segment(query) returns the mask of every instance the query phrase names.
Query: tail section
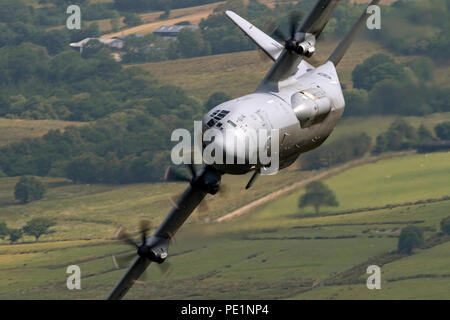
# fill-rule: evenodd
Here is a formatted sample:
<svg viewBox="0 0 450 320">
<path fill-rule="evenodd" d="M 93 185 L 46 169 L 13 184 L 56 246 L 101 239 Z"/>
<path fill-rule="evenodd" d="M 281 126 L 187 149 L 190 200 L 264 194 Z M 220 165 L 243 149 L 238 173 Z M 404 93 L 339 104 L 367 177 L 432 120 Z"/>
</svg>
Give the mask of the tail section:
<svg viewBox="0 0 450 320">
<path fill-rule="evenodd" d="M 291 18 L 290 25 L 290 29 L 291 33 L 288 37 L 284 37 L 284 44 L 279 43 L 259 29 L 247 21 L 231 11 L 226 11 L 226 15 L 271 58 L 275 62 L 259 86 L 257 91 L 279 91 L 279 82 L 285 80 L 297 73 L 299 65 L 305 56 L 310 57 L 315 51 L 315 42 L 330 19 L 339 1 L 340 0 L 318 0 L 316 4 L 303 23 L 298 28 L 296 19 Z M 328 59 L 336 66 L 342 58 L 364 23 L 369 14 L 366 10 L 346 37 L 334 51 Z M 380 0 L 373 0 L 370 5 L 378 4 Z"/>
<path fill-rule="evenodd" d="M 355 39 L 365 22 L 367 18 L 370 14 L 365 10 L 364 12 L 356 23 L 351 30 L 344 39 L 343 39 L 332 53 L 328 59 L 330 61 L 336 66 L 341 60 L 352 43 Z M 372 0 L 369 6 L 378 4 L 380 0 Z"/>
</svg>

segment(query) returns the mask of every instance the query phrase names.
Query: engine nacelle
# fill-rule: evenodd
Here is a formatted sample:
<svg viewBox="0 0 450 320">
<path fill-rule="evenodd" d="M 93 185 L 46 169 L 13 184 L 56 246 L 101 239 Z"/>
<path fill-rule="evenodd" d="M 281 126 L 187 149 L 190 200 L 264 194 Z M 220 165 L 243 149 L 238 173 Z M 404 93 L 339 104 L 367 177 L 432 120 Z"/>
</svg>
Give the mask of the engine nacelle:
<svg viewBox="0 0 450 320">
<path fill-rule="evenodd" d="M 298 39 L 295 46 L 295 52 L 299 54 L 307 57 L 311 57 L 315 52 L 315 46 L 316 40 L 314 35 L 309 33 L 298 33 L 296 37 Z"/>
<path fill-rule="evenodd" d="M 331 102 L 322 89 L 318 88 L 311 88 L 294 94 L 291 98 L 291 105 L 296 116 L 300 122 L 302 128 L 307 127 L 318 121 L 328 114 L 331 110 Z"/>
<path fill-rule="evenodd" d="M 298 45 L 298 53 L 303 55 L 307 57 L 311 57 L 315 52 L 315 43 L 311 41 L 304 41 L 299 44 Z"/>
</svg>

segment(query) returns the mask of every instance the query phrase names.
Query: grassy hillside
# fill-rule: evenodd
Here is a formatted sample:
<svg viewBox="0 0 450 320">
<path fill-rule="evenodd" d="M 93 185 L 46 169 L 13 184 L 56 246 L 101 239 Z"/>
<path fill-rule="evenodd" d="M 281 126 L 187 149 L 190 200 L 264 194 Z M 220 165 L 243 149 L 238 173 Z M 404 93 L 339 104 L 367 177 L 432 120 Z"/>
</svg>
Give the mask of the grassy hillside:
<svg viewBox="0 0 450 320">
<path fill-rule="evenodd" d="M 62 121 L 56 120 L 32 120 L 14 119 L 10 119 L 0 118 L 0 146 L 9 144 L 15 142 L 19 141 L 24 138 L 38 137 L 43 135 L 52 129 L 64 129 L 66 126 L 73 125 L 77 126 L 86 124 L 79 122 Z"/>
<path fill-rule="evenodd" d="M 201 298 L 371 298 L 374 293 L 365 288 L 365 274 L 358 275 L 362 285 L 317 286 L 331 278 L 371 259 L 375 259 L 395 249 L 399 228 L 411 224 L 424 228 L 427 240 L 433 237 L 442 218 L 449 215 L 450 200 L 347 214 L 304 217 L 295 208 L 295 200 L 291 194 L 253 212 L 224 223 L 201 224 L 193 217 L 177 236 L 176 243 L 171 249 L 170 261 L 174 268 L 168 277 L 162 277 L 152 264 L 147 275 L 149 281 L 138 285 L 130 291 L 129 298 L 149 298 L 153 299 L 182 298 L 196 299 Z M 42 237 L 42 243 L 23 243 L 15 245 L 0 244 L 0 271 L 6 275 L 0 281 L 0 298 L 103 298 L 125 270 L 114 270 L 110 254 L 127 251 L 127 247 L 110 240 L 116 225 L 123 224 L 132 228 L 141 217 L 149 217 L 157 223 L 169 207 L 166 197 L 176 191 L 183 189 L 183 185 L 137 185 L 121 187 L 73 185 L 65 185 L 63 181 L 46 181 L 54 184 L 45 200 L 23 206 L 10 204 L 6 190 L 8 181 L 0 179 L 5 188 L 0 192 L 2 215 L 10 225 L 18 226 L 33 216 L 49 215 L 57 218 L 56 234 Z M 330 178 L 326 181 L 337 193 L 341 206 L 328 212 L 334 212 L 350 208 L 433 198 L 449 195 L 450 153 L 437 153 L 428 155 L 412 155 L 384 160 L 354 168 Z M 402 256 L 382 266 L 382 288 L 376 297 L 387 298 L 448 298 L 450 284 L 445 277 L 450 261 L 445 252 L 448 248 L 448 241 L 420 251 L 410 256 Z M 65 268 L 70 264 L 80 265 L 82 272 L 82 291 L 65 290 Z M 260 180 L 255 185 L 255 192 L 262 192 L 292 178 L 301 179 L 296 172 L 287 172 L 271 177 L 273 186 Z M 234 203 L 243 201 L 244 178 L 236 177 L 226 181 Z M 221 208 L 223 203 L 212 199 L 209 206 L 215 210 Z M 419 278 L 420 274 L 428 274 L 428 278 Z M 431 286 L 439 281 L 440 286 Z"/>
<path fill-rule="evenodd" d="M 158 78 L 162 83 L 175 85 L 180 87 L 195 96 L 205 99 L 215 91 L 223 91 L 234 97 L 236 97 L 253 92 L 272 64 L 271 60 L 261 58 L 257 51 L 247 51 L 234 53 L 168 61 L 140 64 L 140 66 Z M 382 53 L 393 56 L 377 42 L 362 39 L 353 43 L 348 53 L 338 66 L 338 71 L 341 82 L 348 88 L 352 88 L 351 73 L 355 66 L 374 54 Z M 337 45 L 339 41 L 318 42 L 316 54 L 311 62 L 316 65 L 325 62 L 329 55 Z M 414 57 L 395 57 L 401 62 Z M 446 78 L 439 73 L 439 79 Z"/>
</svg>

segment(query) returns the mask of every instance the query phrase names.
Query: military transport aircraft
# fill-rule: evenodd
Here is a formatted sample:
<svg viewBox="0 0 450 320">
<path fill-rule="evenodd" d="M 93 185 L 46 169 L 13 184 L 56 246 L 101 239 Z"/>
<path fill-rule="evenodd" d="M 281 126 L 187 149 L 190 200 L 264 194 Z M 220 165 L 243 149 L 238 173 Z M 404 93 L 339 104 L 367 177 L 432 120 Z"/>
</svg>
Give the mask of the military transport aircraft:
<svg viewBox="0 0 450 320">
<path fill-rule="evenodd" d="M 329 20 L 339 0 L 319 0 L 302 24 L 298 24 L 298 15 L 293 14 L 290 18 L 290 33 L 288 37 L 277 28 L 272 34 L 283 40 L 281 44 L 233 12 L 229 11 L 224 12 L 274 63 L 271 68 L 254 93 L 220 104 L 203 116 L 203 130 L 213 127 L 220 127 L 220 130 L 231 136 L 244 133 L 249 128 L 256 130 L 269 128 L 279 130 L 279 169 L 286 168 L 296 160 L 300 154 L 318 147 L 326 140 L 336 125 L 344 110 L 345 102 L 336 70 L 338 64 L 364 24 L 369 14 L 365 11 L 351 30 L 332 53 L 325 63 L 316 67 L 305 61 L 304 57 L 311 57 L 315 51 L 316 40 Z M 251 187 L 259 173 L 264 169 L 264 165 L 236 164 L 216 164 L 212 163 L 197 171 L 193 165 L 188 166 L 191 174 L 190 178 L 168 171 L 166 175 L 168 180 L 189 182 L 189 186 L 180 197 L 165 219 L 152 235 L 148 235 L 149 228 L 146 223 L 141 223 L 141 244 L 136 243 L 126 233 L 121 233 L 121 238 L 136 248 L 137 254 L 124 276 L 118 282 L 107 299 L 121 299 L 152 262 L 162 265 L 168 256 L 169 245 L 174 235 L 207 194 L 216 194 L 219 190 L 222 175 L 226 173 L 233 174 L 243 174 L 255 171 L 246 188 Z M 224 153 L 233 156 L 234 150 L 223 143 L 221 147 Z M 380 0 L 373 0 L 370 5 L 377 5 Z"/>
</svg>

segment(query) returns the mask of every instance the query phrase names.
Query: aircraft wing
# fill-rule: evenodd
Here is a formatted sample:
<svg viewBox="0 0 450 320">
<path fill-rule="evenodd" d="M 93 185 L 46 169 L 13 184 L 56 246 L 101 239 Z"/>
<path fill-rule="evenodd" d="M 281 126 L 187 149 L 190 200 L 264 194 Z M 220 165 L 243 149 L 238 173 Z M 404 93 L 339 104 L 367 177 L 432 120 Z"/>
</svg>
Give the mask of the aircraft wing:
<svg viewBox="0 0 450 320">
<path fill-rule="evenodd" d="M 278 58 L 284 48 L 282 45 L 262 31 L 235 13 L 231 11 L 226 11 L 225 13 L 230 20 L 237 26 L 250 38 L 257 44 L 259 48 L 263 50 L 269 58 L 270 58 L 274 61 Z"/>
<path fill-rule="evenodd" d="M 316 38 L 319 36 L 323 29 L 326 25 L 331 17 L 337 4 L 338 4 L 339 0 L 319 0 L 314 7 L 300 27 L 299 32 L 305 33 L 309 33 L 313 34 Z"/>
<path fill-rule="evenodd" d="M 138 255 L 124 275 L 119 281 L 111 292 L 107 299 L 108 300 L 119 300 L 125 295 L 135 282 L 142 274 L 146 269 L 150 265 L 151 261 Z"/>
<path fill-rule="evenodd" d="M 138 247 L 138 253 L 134 261 L 124 275 L 119 281 L 111 292 L 107 299 L 112 300 L 120 299 L 125 295 L 135 282 L 152 262 L 162 263 L 166 257 L 169 241 L 208 193 L 215 194 L 218 190 L 222 174 L 210 166 L 206 166 L 197 173 L 191 165 L 192 178 L 177 176 L 167 179 L 173 181 L 183 181 L 191 183 L 183 194 L 182 194 L 165 219 L 150 237 L 145 237 L 145 243 Z M 158 256 L 154 256 L 150 257 L 142 253 L 142 256 L 140 252 L 150 251 L 157 252 Z"/>
</svg>

